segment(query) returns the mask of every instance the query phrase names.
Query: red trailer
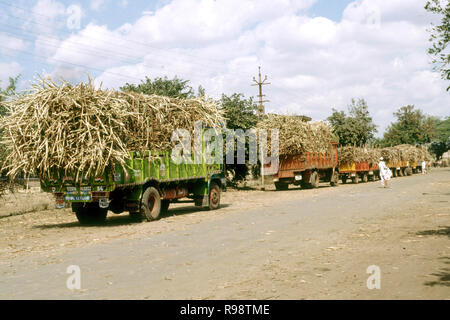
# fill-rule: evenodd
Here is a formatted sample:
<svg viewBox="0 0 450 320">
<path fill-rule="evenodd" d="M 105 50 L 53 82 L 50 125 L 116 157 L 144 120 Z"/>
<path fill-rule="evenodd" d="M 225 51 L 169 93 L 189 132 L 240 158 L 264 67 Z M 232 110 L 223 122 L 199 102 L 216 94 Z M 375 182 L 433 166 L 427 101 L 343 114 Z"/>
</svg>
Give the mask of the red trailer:
<svg viewBox="0 0 450 320">
<path fill-rule="evenodd" d="M 337 143 L 331 143 L 327 153 L 312 153 L 308 152 L 295 155 L 281 155 L 279 158 L 278 172 L 273 175 L 273 180 L 277 190 L 288 190 L 289 184 L 300 185 L 304 188 L 318 188 L 320 180 L 328 182 L 333 186 L 337 185 L 339 177 L 337 168 L 338 164 L 338 160 Z"/>
</svg>

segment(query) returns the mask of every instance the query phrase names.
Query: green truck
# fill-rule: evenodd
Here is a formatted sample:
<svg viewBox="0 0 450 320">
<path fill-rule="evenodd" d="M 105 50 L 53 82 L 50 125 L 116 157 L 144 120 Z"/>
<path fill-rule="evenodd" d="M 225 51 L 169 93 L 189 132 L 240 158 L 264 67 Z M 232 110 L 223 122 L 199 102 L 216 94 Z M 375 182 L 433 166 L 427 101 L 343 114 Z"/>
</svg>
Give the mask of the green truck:
<svg viewBox="0 0 450 320">
<path fill-rule="evenodd" d="M 189 198 L 199 207 L 206 207 L 213 210 L 220 207 L 221 192 L 226 190 L 226 182 L 223 164 L 208 164 L 203 156 L 200 164 L 191 164 L 185 163 L 177 164 L 172 161 L 170 151 L 158 152 L 147 151 L 143 153 L 137 152 L 131 152 L 125 166 L 118 164 L 112 164 L 106 168 L 103 175 L 95 177 L 87 177 L 76 180 L 75 175 L 65 174 L 59 170 L 52 172 L 51 177 L 41 179 L 41 187 L 44 191 L 54 194 L 57 208 L 64 208 L 70 205 L 81 224 L 99 223 L 105 221 L 108 210 L 118 214 L 128 211 L 132 217 L 143 218 L 149 221 L 160 219 L 161 214 L 168 210 L 170 203 L 182 198 Z"/>
</svg>

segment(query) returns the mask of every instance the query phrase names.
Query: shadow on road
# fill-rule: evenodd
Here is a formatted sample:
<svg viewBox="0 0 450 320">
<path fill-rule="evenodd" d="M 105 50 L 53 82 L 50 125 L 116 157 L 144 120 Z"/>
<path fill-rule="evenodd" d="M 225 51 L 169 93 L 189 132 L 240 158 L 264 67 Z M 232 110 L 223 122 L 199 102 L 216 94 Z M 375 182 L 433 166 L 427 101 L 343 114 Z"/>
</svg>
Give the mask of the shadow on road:
<svg viewBox="0 0 450 320">
<path fill-rule="evenodd" d="M 120 226 L 123 225 L 138 224 L 146 221 L 138 217 L 133 217 L 125 213 L 118 215 L 109 214 L 107 219 L 104 223 L 98 224 L 82 225 L 77 221 L 66 223 L 49 224 L 37 225 L 32 228 L 43 229 L 66 228 L 78 228 L 103 227 L 103 228 Z M 161 220 L 171 216 L 179 216 L 196 212 L 203 211 L 207 211 L 207 208 L 198 208 L 194 206 L 188 206 L 184 207 L 178 207 L 169 209 L 167 213 L 161 215 Z M 220 208 L 226 208 L 230 206 L 230 204 L 221 204 Z"/>
<path fill-rule="evenodd" d="M 432 235 L 441 236 L 446 236 L 450 238 L 450 227 L 448 226 L 444 227 L 439 228 L 441 229 L 432 230 L 428 230 L 417 232 L 417 235 L 428 236 Z"/>
<path fill-rule="evenodd" d="M 437 285 L 442 286 L 450 287 L 450 268 L 448 267 L 444 267 L 446 268 L 442 268 L 439 272 L 431 274 L 434 276 L 439 278 L 435 281 L 431 281 L 425 282 L 426 287 L 427 286 L 431 286 L 432 287 Z M 444 261 L 445 264 L 450 265 L 450 257 L 443 257 L 439 259 Z"/>
<path fill-rule="evenodd" d="M 431 274 L 439 279 L 432 281 L 428 281 L 424 283 L 426 286 L 430 286 L 432 287 L 437 285 L 442 286 L 450 287 L 450 267 L 443 267 L 439 272 Z M 446 236 L 450 238 L 450 227 L 446 226 L 439 229 L 433 230 L 428 230 L 417 232 L 417 235 L 428 236 Z M 442 257 L 438 260 L 442 260 L 444 264 L 450 265 L 450 257 Z"/>
</svg>

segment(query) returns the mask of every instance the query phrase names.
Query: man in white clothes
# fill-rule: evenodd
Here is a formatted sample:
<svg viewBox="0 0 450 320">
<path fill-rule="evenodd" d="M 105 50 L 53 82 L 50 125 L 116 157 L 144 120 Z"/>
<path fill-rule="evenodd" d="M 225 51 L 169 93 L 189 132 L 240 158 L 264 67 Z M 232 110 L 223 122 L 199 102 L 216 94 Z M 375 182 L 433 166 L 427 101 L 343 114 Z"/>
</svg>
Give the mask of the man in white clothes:
<svg viewBox="0 0 450 320">
<path fill-rule="evenodd" d="M 423 158 L 421 165 L 422 171 L 421 169 L 423 175 L 424 173 L 425 175 L 426 167 L 426 163 L 424 159 Z"/>
<path fill-rule="evenodd" d="M 390 187 L 388 185 L 388 181 L 389 181 L 392 175 L 392 173 L 390 169 L 388 168 L 383 160 L 383 157 L 381 157 L 378 165 L 379 167 L 381 183 L 382 187 L 386 188 Z"/>
</svg>

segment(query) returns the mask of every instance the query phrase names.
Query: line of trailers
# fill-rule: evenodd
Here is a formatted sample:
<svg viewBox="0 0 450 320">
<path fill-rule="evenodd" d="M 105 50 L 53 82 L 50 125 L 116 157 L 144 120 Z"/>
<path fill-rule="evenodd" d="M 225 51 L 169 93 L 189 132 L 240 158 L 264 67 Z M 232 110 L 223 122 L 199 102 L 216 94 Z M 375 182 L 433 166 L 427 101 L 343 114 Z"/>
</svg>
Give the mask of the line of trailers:
<svg viewBox="0 0 450 320">
<path fill-rule="evenodd" d="M 143 153 L 131 152 L 125 166 L 115 163 L 110 164 L 102 175 L 94 177 L 85 177 L 77 180 L 76 174 L 55 169 L 50 176 L 41 178 L 41 187 L 43 191 L 51 193 L 55 196 L 57 208 L 70 207 L 82 225 L 103 222 L 106 218 L 108 210 L 116 214 L 127 212 L 132 216 L 150 220 L 158 220 L 161 214 L 168 210 L 169 204 L 188 197 L 197 207 L 205 207 L 213 210 L 220 207 L 221 192 L 226 190 L 225 167 L 221 164 L 209 164 L 203 155 L 199 163 L 183 162 L 179 164 L 174 163 L 169 152 L 148 151 Z M 343 166 L 339 166 L 339 150 L 336 143 L 331 143 L 327 153 L 306 153 L 279 157 L 278 171 L 273 174 L 276 190 L 287 190 L 290 184 L 299 185 L 305 188 L 318 188 L 320 180 L 328 182 L 333 186 L 338 185 L 340 179 L 344 184 L 349 180 L 356 183 L 376 180 L 379 174 L 378 165 L 365 162 Z M 387 163 L 395 176 L 409 175 L 421 170 L 417 163 L 400 162 L 396 164 Z"/>
<path fill-rule="evenodd" d="M 347 164 L 339 164 L 339 149 L 336 143 L 331 143 L 328 152 L 324 153 L 312 153 L 306 152 L 301 154 L 280 156 L 278 167 L 278 171 L 273 176 L 273 180 L 277 190 L 287 190 L 291 184 L 305 188 L 317 188 L 320 181 L 329 182 L 331 186 L 335 186 L 339 184 L 339 179 L 344 184 L 351 181 L 353 183 L 373 181 L 379 179 L 379 170 L 378 163 L 358 162 Z M 391 170 L 394 177 L 408 176 L 421 171 L 421 167 L 417 162 L 400 161 L 397 163 L 387 162 L 386 164 Z"/>
</svg>

